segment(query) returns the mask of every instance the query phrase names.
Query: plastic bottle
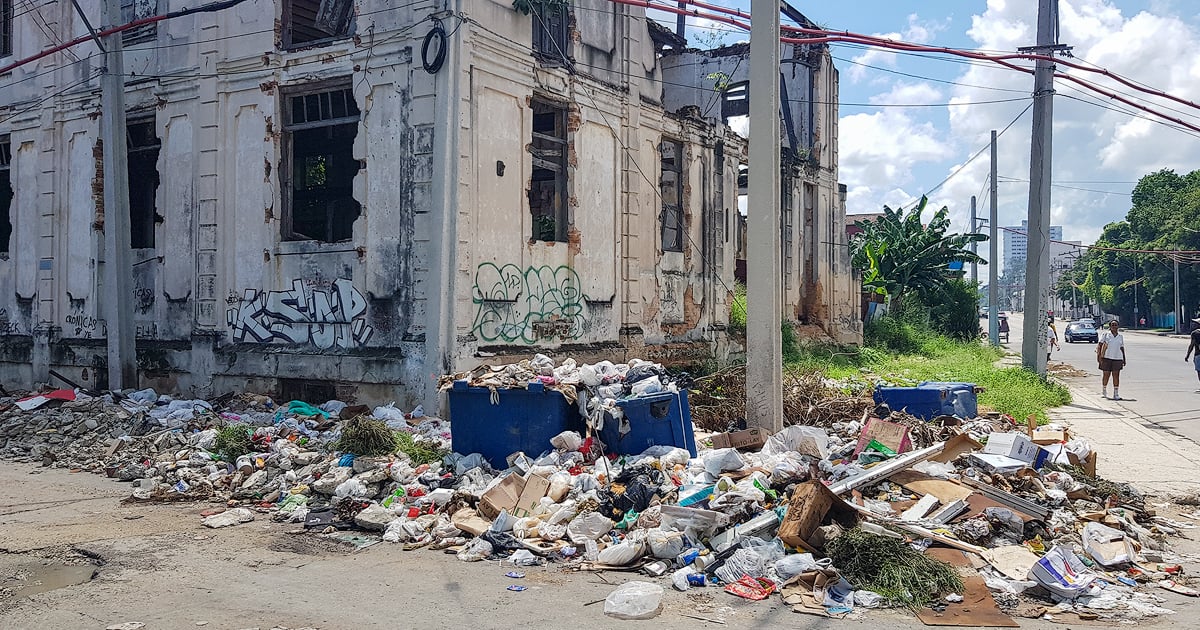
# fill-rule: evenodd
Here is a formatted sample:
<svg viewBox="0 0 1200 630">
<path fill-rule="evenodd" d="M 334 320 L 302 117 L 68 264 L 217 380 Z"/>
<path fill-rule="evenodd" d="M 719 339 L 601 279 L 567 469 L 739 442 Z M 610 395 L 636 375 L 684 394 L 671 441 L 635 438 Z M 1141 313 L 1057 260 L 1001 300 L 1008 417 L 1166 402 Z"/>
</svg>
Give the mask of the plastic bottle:
<svg viewBox="0 0 1200 630">
<path fill-rule="evenodd" d="M 585 541 L 585 548 L 584 559 L 590 561 L 595 561 L 599 554 L 598 545 L 595 540 L 589 539 Z"/>
</svg>

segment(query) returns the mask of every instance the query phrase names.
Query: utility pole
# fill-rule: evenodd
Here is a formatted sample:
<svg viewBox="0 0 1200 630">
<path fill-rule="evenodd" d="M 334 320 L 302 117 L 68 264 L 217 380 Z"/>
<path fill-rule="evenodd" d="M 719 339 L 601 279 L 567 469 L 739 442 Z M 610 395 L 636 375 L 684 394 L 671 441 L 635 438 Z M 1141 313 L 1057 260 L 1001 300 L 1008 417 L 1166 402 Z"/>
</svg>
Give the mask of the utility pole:
<svg viewBox="0 0 1200 630">
<path fill-rule="evenodd" d="M 970 232 L 973 234 L 977 233 L 977 218 L 976 197 L 972 195 L 970 207 L 970 219 L 971 223 Z M 977 262 L 973 261 L 971 264 L 970 279 L 973 286 L 977 288 L 978 281 L 977 266 Z M 972 253 L 977 255 L 977 241 L 972 241 L 970 245 Z"/>
<path fill-rule="evenodd" d="M 779 277 L 781 267 L 780 192 L 780 114 L 779 110 L 780 26 L 780 6 L 777 0 L 752 0 L 752 13 L 758 16 L 752 23 L 750 53 L 749 97 L 750 119 L 747 238 L 747 425 L 775 432 L 783 428 L 781 323 L 782 301 Z"/>
<path fill-rule="evenodd" d="M 122 33 L 115 33 L 105 37 L 105 69 L 101 80 L 102 96 L 101 129 L 103 149 L 104 252 L 103 299 L 108 361 L 108 386 L 113 390 L 136 387 L 137 381 L 134 329 L 131 296 L 131 276 L 127 149 L 122 48 Z M 102 22 L 106 29 L 122 25 L 120 0 L 104 0 L 104 14 Z"/>
<path fill-rule="evenodd" d="M 1181 334 L 1183 331 L 1182 327 L 1183 311 L 1180 300 L 1179 258 L 1176 256 L 1172 258 L 1174 265 L 1174 303 L 1175 311 L 1174 324 L 1175 322 L 1174 331 L 1177 334 Z"/>
<path fill-rule="evenodd" d="M 1037 60 L 1035 68 L 1035 76 L 1031 151 L 1026 264 L 1026 289 L 1024 298 L 1025 322 L 1023 329 L 1022 362 L 1025 367 L 1044 377 L 1046 373 L 1046 355 L 1047 341 L 1045 317 L 1049 277 L 1048 254 L 1051 190 L 1053 95 L 1055 66 L 1051 61 Z M 1062 48 L 1057 43 L 1057 0 L 1039 0 L 1037 39 L 1037 45 L 1028 49 L 1044 55 L 1050 55 Z"/>
<path fill-rule="evenodd" d="M 990 177 L 989 244 L 989 252 L 988 269 L 989 277 L 988 300 L 989 309 L 988 330 L 990 344 L 995 347 L 999 347 L 998 302 L 999 264 L 997 235 L 998 231 L 998 196 L 997 173 L 997 131 L 992 129 L 990 147 Z"/>
</svg>

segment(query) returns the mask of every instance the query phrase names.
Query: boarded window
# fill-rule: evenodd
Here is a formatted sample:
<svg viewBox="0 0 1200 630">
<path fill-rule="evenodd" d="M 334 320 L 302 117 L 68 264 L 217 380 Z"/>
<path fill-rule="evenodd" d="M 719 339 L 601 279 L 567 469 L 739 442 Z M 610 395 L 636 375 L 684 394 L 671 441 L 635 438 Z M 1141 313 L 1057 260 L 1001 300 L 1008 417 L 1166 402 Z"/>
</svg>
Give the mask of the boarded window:
<svg viewBox="0 0 1200 630">
<path fill-rule="evenodd" d="M 683 147 L 681 142 L 665 140 L 660 143 L 661 168 L 660 173 L 660 190 L 662 202 L 661 217 L 661 232 L 662 248 L 664 252 L 682 252 L 684 236 L 683 189 Z"/>
<path fill-rule="evenodd" d="M 153 248 L 155 244 L 155 226 L 161 219 L 156 210 L 156 194 L 160 179 L 157 167 L 161 144 L 155 130 L 155 124 L 153 118 L 127 121 L 128 155 L 128 179 L 130 222 L 130 247 L 135 248 Z"/>
<path fill-rule="evenodd" d="M 13 53 L 13 45 L 12 41 L 13 29 L 13 0 L 0 0 L 0 58 L 8 56 Z"/>
<path fill-rule="evenodd" d="M 728 85 L 722 95 L 722 117 L 726 120 L 731 117 L 741 116 L 745 116 L 749 115 L 748 82 L 739 82 Z"/>
<path fill-rule="evenodd" d="M 12 201 L 14 196 L 11 177 L 11 145 L 7 137 L 0 137 L 0 254 L 7 254 L 10 250 L 10 239 L 12 231 L 12 219 L 11 215 Z"/>
<path fill-rule="evenodd" d="M 567 208 L 567 174 L 566 161 L 567 145 L 566 112 L 564 108 L 535 100 L 532 105 L 533 113 L 533 124 L 532 141 L 529 146 L 533 161 L 529 192 L 529 206 L 533 221 L 532 240 L 566 242 L 568 221 Z"/>
<path fill-rule="evenodd" d="M 360 113 L 349 86 L 342 85 L 332 88 L 326 83 L 320 91 L 285 90 L 284 164 L 281 168 L 284 206 L 283 221 L 283 237 L 288 240 L 346 241 L 352 238 L 354 221 L 360 216 L 361 205 L 352 197 L 353 180 L 361 165 L 353 156 L 353 145 L 358 129 Z"/>
<path fill-rule="evenodd" d="M 121 0 L 121 12 L 123 21 L 127 23 L 157 15 L 157 0 Z M 139 26 L 122 33 L 122 43 L 126 45 L 153 42 L 157 40 L 157 23 L 152 23 Z"/>
<path fill-rule="evenodd" d="M 322 43 L 348 37 L 353 32 L 353 0 L 285 0 L 283 7 L 283 22 L 282 43 L 285 49 Z"/>
<path fill-rule="evenodd" d="M 532 15 L 533 35 L 532 39 L 534 52 L 544 61 L 552 63 L 565 64 L 570 56 L 569 41 L 569 21 L 570 13 L 568 8 L 562 5 L 548 6 L 534 1 Z"/>
</svg>

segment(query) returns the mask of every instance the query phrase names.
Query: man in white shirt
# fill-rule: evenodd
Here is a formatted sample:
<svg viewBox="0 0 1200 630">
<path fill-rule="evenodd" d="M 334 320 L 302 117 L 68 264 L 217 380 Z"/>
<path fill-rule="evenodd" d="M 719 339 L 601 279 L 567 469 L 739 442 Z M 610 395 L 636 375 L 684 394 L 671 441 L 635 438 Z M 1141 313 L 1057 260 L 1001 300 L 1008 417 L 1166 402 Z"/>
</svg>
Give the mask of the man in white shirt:
<svg viewBox="0 0 1200 630">
<path fill-rule="evenodd" d="M 1102 396 L 1108 399 L 1107 388 L 1111 376 L 1113 383 L 1113 400 L 1121 400 L 1119 389 L 1120 372 L 1127 362 L 1123 336 L 1119 331 L 1119 323 L 1113 319 L 1109 324 L 1109 329 L 1100 335 L 1097 347 L 1097 357 L 1102 376 Z"/>
<path fill-rule="evenodd" d="M 1058 342 L 1056 332 L 1051 321 L 1047 325 L 1046 332 L 1047 330 L 1047 364 L 1050 360 L 1052 350 L 1058 348 Z"/>
</svg>

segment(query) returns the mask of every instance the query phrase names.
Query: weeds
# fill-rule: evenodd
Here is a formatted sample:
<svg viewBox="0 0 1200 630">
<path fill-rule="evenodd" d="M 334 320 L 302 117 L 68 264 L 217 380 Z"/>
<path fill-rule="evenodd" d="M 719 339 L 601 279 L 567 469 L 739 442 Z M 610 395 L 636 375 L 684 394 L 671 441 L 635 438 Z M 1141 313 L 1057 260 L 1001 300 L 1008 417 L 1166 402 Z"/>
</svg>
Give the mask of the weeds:
<svg viewBox="0 0 1200 630">
<path fill-rule="evenodd" d="M 253 449 L 252 432 L 249 426 L 245 424 L 230 424 L 218 430 L 214 445 L 214 450 L 224 461 L 234 461 L 237 457 L 250 453 Z"/>
<path fill-rule="evenodd" d="M 826 551 L 833 563 L 856 588 L 872 591 L 882 596 L 891 604 L 904 605 L 915 611 L 947 593 L 961 593 L 963 589 L 962 581 L 953 567 L 915 550 L 902 540 L 868 533 L 857 527 L 836 537 L 826 544 Z"/>
<path fill-rule="evenodd" d="M 333 446 L 336 450 L 361 456 L 374 456 L 392 454 L 397 448 L 397 437 L 387 426 L 384 421 L 366 416 L 359 416 L 344 422 L 341 435 Z"/>
<path fill-rule="evenodd" d="M 439 461 L 448 454 L 448 450 L 439 449 L 428 441 L 422 440 L 417 440 L 413 434 L 407 431 L 396 431 L 395 436 L 399 451 L 407 455 L 415 467 L 424 464 L 429 464 Z"/>
</svg>

